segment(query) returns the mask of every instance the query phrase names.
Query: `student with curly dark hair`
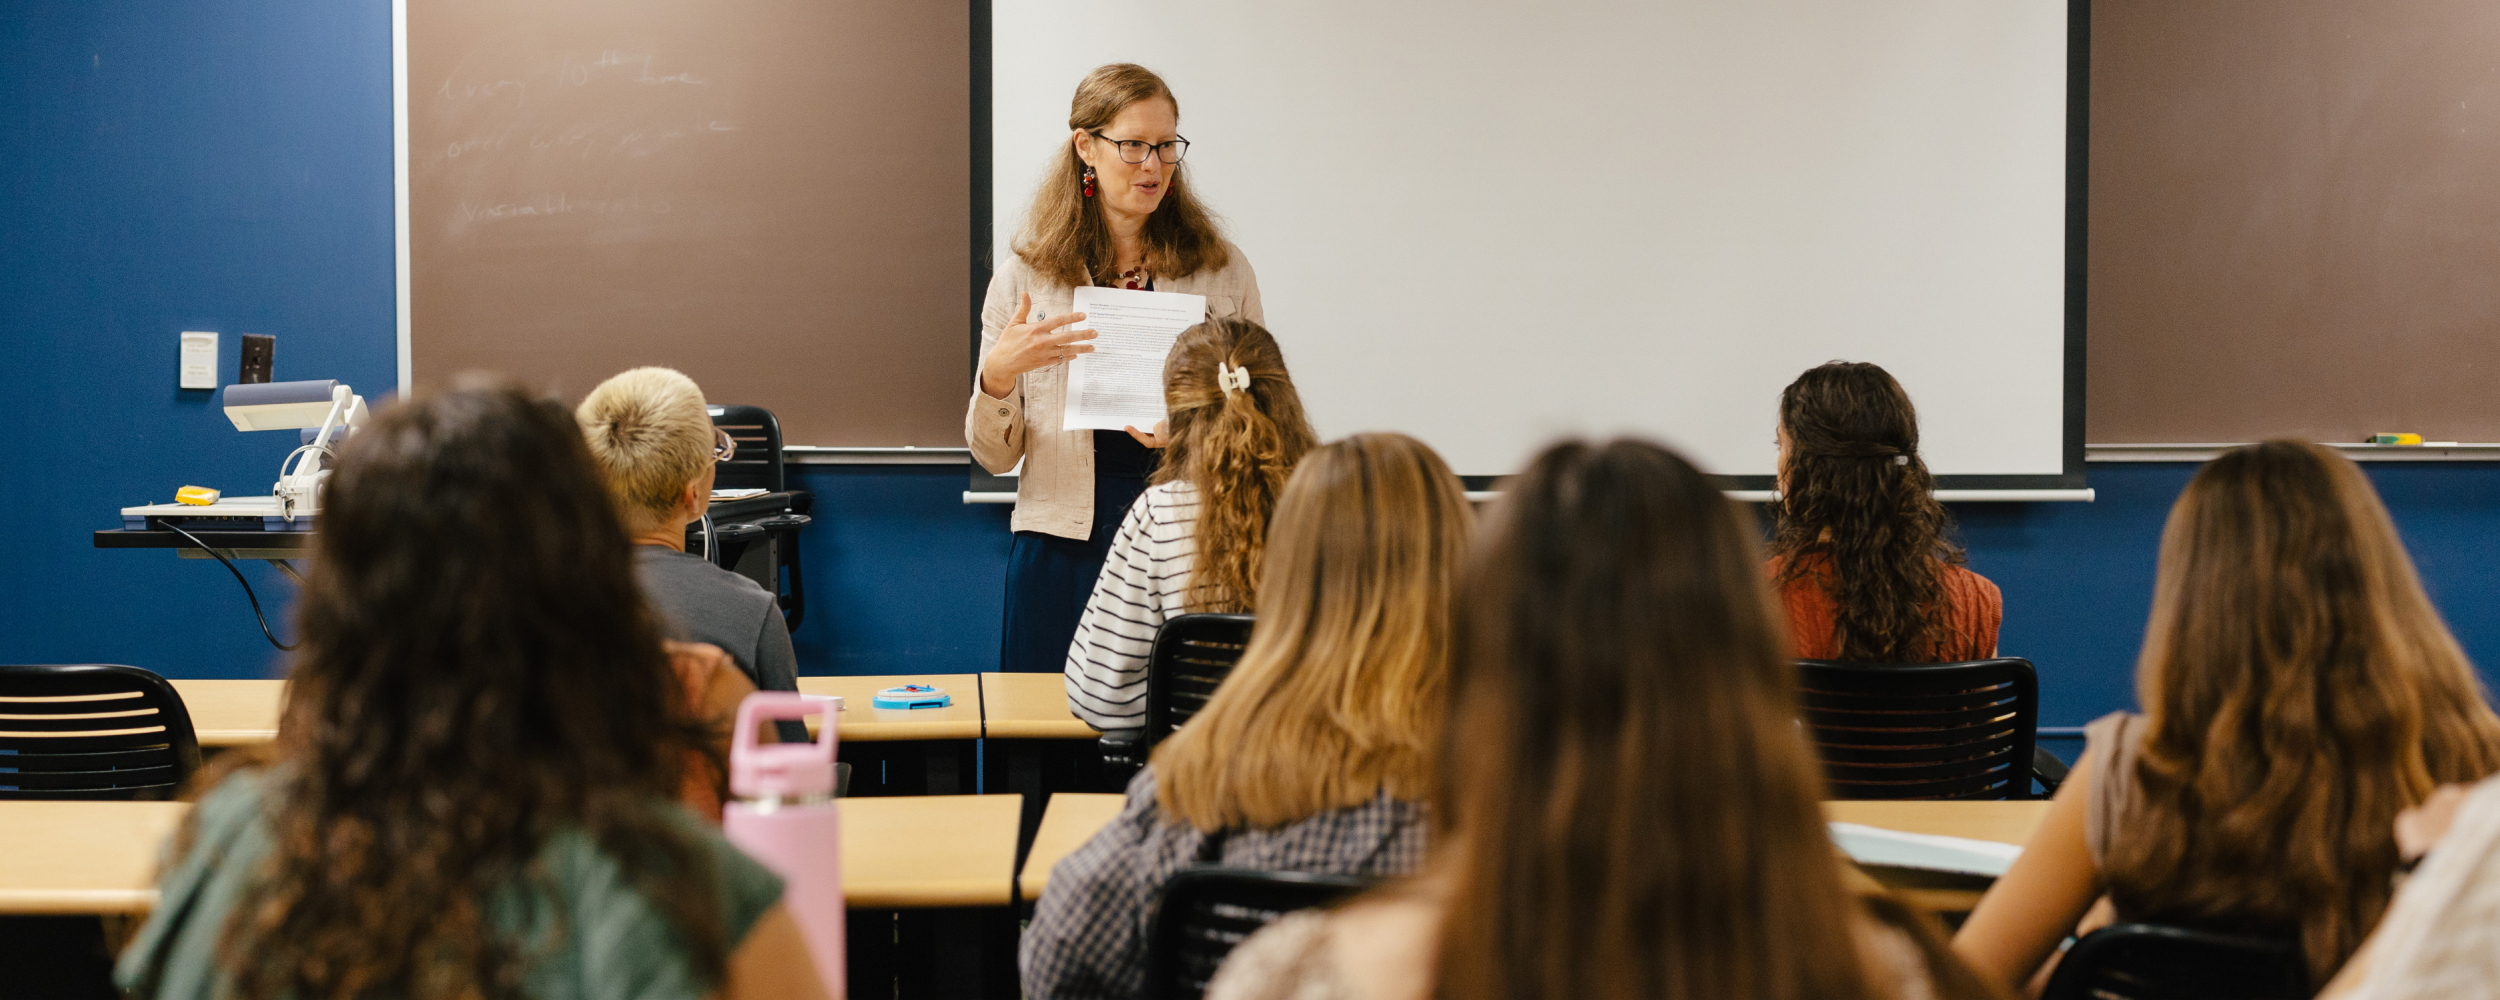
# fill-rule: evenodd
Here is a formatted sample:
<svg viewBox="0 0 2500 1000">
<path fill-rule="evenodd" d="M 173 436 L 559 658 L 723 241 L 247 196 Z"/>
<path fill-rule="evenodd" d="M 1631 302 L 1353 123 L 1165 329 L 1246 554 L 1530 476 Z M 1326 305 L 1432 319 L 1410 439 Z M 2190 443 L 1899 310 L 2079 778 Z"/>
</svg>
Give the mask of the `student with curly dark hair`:
<svg viewBox="0 0 2500 1000">
<path fill-rule="evenodd" d="M 1782 392 L 1779 410 L 1779 498 L 1771 505 L 1776 524 L 1769 548 L 1771 573 L 1788 617 L 1797 655 L 1804 658 L 1879 663 L 1954 662 L 1995 656 L 2003 596 L 1994 584 L 1966 567 L 1964 552 L 1949 537 L 1951 516 L 1933 496 L 1934 480 L 1918 454 L 1918 422 L 1910 397 L 1888 373 L 1874 364 L 1835 361 L 1804 372 Z"/>
<path fill-rule="evenodd" d="M 498 385 L 454 391 L 393 406 L 347 444 L 327 488 L 281 730 L 273 749 L 214 776 L 173 849 L 157 906 L 122 959 L 117 978 L 136 997 L 272 999 L 821 996 L 821 983 L 781 898 L 782 882 L 670 799 L 712 733 L 689 698 L 635 579 L 628 538 L 572 416 L 556 404 Z"/>
</svg>

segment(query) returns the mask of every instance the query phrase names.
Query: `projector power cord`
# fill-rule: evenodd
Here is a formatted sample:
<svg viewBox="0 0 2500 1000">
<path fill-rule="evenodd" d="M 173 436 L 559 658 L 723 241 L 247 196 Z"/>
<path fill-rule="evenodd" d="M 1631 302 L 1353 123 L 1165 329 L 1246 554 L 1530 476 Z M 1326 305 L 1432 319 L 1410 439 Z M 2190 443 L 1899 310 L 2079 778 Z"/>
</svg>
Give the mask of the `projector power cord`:
<svg viewBox="0 0 2500 1000">
<path fill-rule="evenodd" d="M 161 525 L 178 534 L 215 558 L 229 570 L 242 587 L 253 610 L 257 622 L 267 641 L 279 650 L 291 652 L 298 647 L 280 642 L 270 628 L 252 587 L 236 566 L 223 554 L 211 547 L 183 528 L 168 521 Z"/>
</svg>

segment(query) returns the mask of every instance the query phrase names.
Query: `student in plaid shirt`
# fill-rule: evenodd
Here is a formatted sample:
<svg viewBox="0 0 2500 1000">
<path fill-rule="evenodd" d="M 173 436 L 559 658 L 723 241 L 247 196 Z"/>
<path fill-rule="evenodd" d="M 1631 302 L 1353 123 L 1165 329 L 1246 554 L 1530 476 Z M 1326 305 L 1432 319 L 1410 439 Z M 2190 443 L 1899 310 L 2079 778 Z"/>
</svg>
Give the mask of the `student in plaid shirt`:
<svg viewBox="0 0 2500 1000">
<path fill-rule="evenodd" d="M 1402 434 L 1364 434 L 1318 448 L 1300 463 L 1277 506 L 1257 595 L 1258 626 L 1238 666 L 1199 715 L 1156 748 L 1151 764 L 1131 783 L 1122 815 L 1055 868 L 1019 948 L 1024 995 L 1032 1000 L 1138 997 L 1142 994 L 1145 944 L 1153 899 L 1170 875 L 1193 864 L 1385 876 L 1413 871 L 1423 858 L 1434 763 L 1448 680 L 1448 599 L 1474 519 L 1459 482 L 1431 449 Z"/>
</svg>

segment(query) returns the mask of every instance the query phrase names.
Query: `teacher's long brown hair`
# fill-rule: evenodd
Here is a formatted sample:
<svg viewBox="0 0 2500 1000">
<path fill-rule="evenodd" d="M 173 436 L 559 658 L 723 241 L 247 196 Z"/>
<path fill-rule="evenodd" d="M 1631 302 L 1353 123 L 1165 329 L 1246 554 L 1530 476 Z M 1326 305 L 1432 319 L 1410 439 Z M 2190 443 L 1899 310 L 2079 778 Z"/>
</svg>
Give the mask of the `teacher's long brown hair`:
<svg viewBox="0 0 2500 1000">
<path fill-rule="evenodd" d="M 2475 781 L 2500 768 L 2500 727 L 2464 654 L 2425 593 L 2387 513 L 2357 465 L 2313 443 L 2272 441 L 2229 451 L 2202 469 L 2176 502 L 2163 535 L 2153 608 L 2138 669 L 2139 697 L 2148 715 L 2136 773 L 2140 796 L 2107 860 L 2111 899 L 2132 919 L 2165 920 L 2282 935 L 2299 940 L 2315 983 L 2325 983 L 2385 912 L 2398 859 L 2392 819 L 2443 783 Z"/>
<path fill-rule="evenodd" d="M 1081 288 L 1115 272 L 1115 252 L 1099 200 L 1083 196 L 1085 164 L 1064 137 L 1029 207 L 1025 226 L 1012 248 L 1037 274 L 1062 285 Z M 1213 216 L 1195 196 L 1194 185 L 1185 182 L 1183 164 L 1170 167 L 1164 196 L 1143 227 L 1144 264 L 1156 278 L 1180 278 L 1205 270 L 1220 270 L 1230 263 L 1230 253 Z M 1104 128 L 1127 107 L 1144 100 L 1161 100 L 1171 103 L 1177 118 L 1178 102 L 1161 77 L 1140 65 L 1124 63 L 1100 66 L 1081 81 L 1072 100 L 1068 127 L 1074 131 Z"/>
<path fill-rule="evenodd" d="M 1861 928 L 1873 919 L 1848 885 L 1821 816 L 1822 773 L 1797 727 L 1795 681 L 1753 539 L 1717 488 L 1683 459 L 1649 443 L 1559 444 L 1506 486 L 1504 499 L 1461 584 L 1454 655 L 1455 703 L 1437 812 L 1449 849 L 1432 867 L 1451 876 L 1435 982 L 1444 1000 L 1815 1000 L 1890 996 L 1894 992 L 1861 946 Z M 1940 996 L 1986 995 L 1931 934 L 1921 936 Z"/>
<path fill-rule="evenodd" d="M 493 900 L 548 878 L 532 866 L 547 839 L 569 829 L 589 835 L 678 932 L 699 981 L 719 983 L 726 967 L 718 900 L 708 856 L 663 816 L 689 752 L 706 732 L 679 708 L 659 629 L 633 578 L 627 539 L 571 414 L 509 386 L 464 389 L 392 406 L 349 441 L 327 487 L 313 564 L 298 613 L 301 632 L 267 803 L 274 842 L 265 872 L 226 923 L 222 960 L 242 998 L 517 998 L 532 941 L 513 940 L 487 909 Z"/>
</svg>

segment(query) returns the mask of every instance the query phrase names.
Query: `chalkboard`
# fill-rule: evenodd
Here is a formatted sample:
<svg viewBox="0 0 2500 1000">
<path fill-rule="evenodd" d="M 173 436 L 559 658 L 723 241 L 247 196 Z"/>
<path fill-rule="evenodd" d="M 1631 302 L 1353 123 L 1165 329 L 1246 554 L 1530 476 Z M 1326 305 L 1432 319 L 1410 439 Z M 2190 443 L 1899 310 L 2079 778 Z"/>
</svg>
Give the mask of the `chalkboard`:
<svg viewBox="0 0 2500 1000">
<path fill-rule="evenodd" d="M 852 0 L 428 0 L 407 9 L 410 300 L 413 377 L 420 390 L 477 369 L 517 375 L 573 401 L 605 377 L 638 364 L 672 365 L 695 377 L 713 402 L 762 405 L 778 412 L 790 444 L 960 446 L 972 317 L 966 283 L 972 236 L 968 5 Z"/>
<path fill-rule="evenodd" d="M 2377 430 L 2417 432 L 2436 440 L 2500 442 L 2500 5 L 2476 0 L 2095 0 L 2091 74 L 2087 438 L 2094 443 L 2238 442 L 2282 435 L 2351 442 Z"/>
</svg>

